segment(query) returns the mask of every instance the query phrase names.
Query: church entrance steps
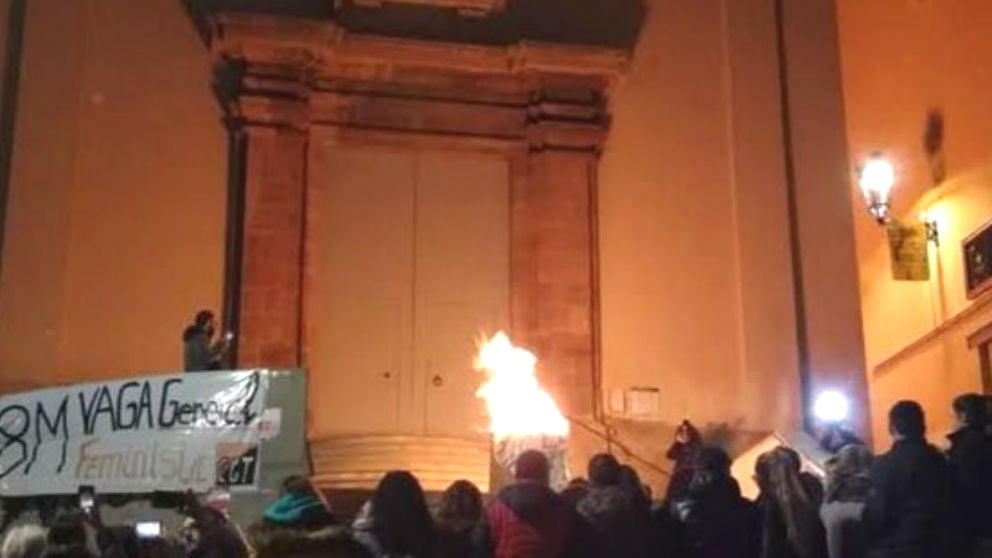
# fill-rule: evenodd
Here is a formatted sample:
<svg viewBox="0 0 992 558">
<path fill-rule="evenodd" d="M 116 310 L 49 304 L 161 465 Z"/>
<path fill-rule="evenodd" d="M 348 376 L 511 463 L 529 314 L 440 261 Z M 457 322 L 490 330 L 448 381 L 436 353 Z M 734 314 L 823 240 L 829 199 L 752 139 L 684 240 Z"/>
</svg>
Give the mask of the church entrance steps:
<svg viewBox="0 0 992 558">
<path fill-rule="evenodd" d="M 310 453 L 313 466 L 313 480 L 321 488 L 332 492 L 336 490 L 372 490 L 386 472 L 394 470 L 409 470 L 419 479 L 426 492 L 441 492 L 456 480 L 467 479 L 484 491 L 488 491 L 489 483 L 491 446 L 488 438 L 469 439 L 410 435 L 343 435 L 310 440 Z"/>
</svg>

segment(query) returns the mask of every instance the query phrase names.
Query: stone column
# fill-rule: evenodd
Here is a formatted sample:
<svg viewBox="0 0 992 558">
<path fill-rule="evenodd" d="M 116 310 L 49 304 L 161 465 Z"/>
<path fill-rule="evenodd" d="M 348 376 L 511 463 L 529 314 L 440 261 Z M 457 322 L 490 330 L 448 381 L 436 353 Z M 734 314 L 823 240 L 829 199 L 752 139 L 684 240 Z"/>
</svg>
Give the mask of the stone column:
<svg viewBox="0 0 992 558">
<path fill-rule="evenodd" d="M 539 360 L 538 371 L 542 382 L 553 395 L 564 413 L 571 416 L 595 414 L 598 404 L 598 276 L 596 268 L 596 180 L 600 146 L 605 133 L 601 106 L 595 103 L 585 105 L 567 104 L 569 115 L 563 116 L 565 104 L 542 101 L 532 106 L 529 153 L 513 159 L 511 172 L 511 327 L 518 344 L 534 351 Z"/>
<path fill-rule="evenodd" d="M 237 327 L 238 341 L 238 368 L 300 366 L 304 214 L 307 138 L 306 132 L 290 128 L 251 127 L 247 127 L 247 136 L 240 289 L 240 302 Z"/>
<path fill-rule="evenodd" d="M 871 432 L 859 285 L 850 190 L 851 167 L 847 154 L 843 87 L 837 33 L 836 6 L 832 0 L 776 0 L 784 120 L 787 181 L 789 189 L 798 319 L 797 335 L 803 384 L 803 405 L 809 421 L 810 410 L 818 392 L 829 388 L 843 390 L 851 399 L 853 413 L 848 422 L 867 440 Z"/>
</svg>

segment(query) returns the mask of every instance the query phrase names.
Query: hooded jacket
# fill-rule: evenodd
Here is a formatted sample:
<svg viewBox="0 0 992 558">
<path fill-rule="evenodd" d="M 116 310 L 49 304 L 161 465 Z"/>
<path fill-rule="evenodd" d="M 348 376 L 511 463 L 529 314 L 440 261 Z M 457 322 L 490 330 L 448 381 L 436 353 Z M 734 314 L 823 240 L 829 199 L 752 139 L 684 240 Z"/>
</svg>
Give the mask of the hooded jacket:
<svg viewBox="0 0 992 558">
<path fill-rule="evenodd" d="M 585 497 L 579 502 L 578 511 L 591 527 L 595 538 L 596 558 L 646 558 L 648 554 L 649 528 L 649 509 L 632 494 L 618 484 L 613 486 L 593 487 Z"/>
<path fill-rule="evenodd" d="M 263 518 L 266 523 L 273 526 L 309 529 L 323 528 L 333 524 L 333 518 L 324 505 L 322 501 L 311 495 L 305 494 L 287 493 L 278 499 L 265 509 L 263 513 Z"/>
<path fill-rule="evenodd" d="M 189 372 L 200 372 L 220 369 L 222 359 L 227 349 L 227 344 L 222 340 L 216 342 L 211 346 L 207 334 L 202 328 L 192 325 L 185 329 L 182 336 L 184 352 L 184 371 Z"/>
<path fill-rule="evenodd" d="M 961 496 L 962 516 L 970 537 L 979 537 L 992 540 L 992 439 L 982 427 L 969 427 L 959 429 L 948 436 L 951 446 L 948 455 L 953 470 L 958 491 Z"/>
<path fill-rule="evenodd" d="M 588 527 L 583 528 L 583 523 L 579 515 L 557 494 L 544 484 L 524 481 L 504 488 L 486 510 L 485 518 L 474 536 L 474 545 L 477 556 L 489 558 L 589 558 L 590 542 L 582 538 L 588 535 Z"/>
<path fill-rule="evenodd" d="M 690 490 L 684 525 L 685 532 L 686 556 L 697 558 L 752 558 L 758 554 L 760 545 L 760 522 L 757 509 L 752 503 L 742 497 L 739 485 L 733 477 L 717 475 L 709 476 L 699 475 Z"/>
<path fill-rule="evenodd" d="M 878 459 L 871 471 L 872 488 L 867 500 L 863 518 L 867 533 L 870 555 L 882 558 L 943 558 L 959 556 L 962 539 L 958 505 L 951 467 L 942 454 L 922 438 L 897 440 L 889 452 Z"/>
</svg>

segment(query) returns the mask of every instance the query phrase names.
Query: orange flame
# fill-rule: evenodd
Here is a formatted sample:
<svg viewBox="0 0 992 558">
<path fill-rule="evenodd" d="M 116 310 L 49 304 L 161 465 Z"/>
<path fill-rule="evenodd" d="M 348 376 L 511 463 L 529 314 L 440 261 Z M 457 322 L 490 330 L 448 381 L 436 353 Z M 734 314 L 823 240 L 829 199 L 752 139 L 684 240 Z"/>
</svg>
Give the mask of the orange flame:
<svg viewBox="0 0 992 558">
<path fill-rule="evenodd" d="M 495 437 L 544 435 L 567 436 L 570 426 L 550 395 L 541 388 L 535 375 L 536 357 L 522 348 L 514 347 L 505 332 L 499 332 L 490 339 L 481 343 L 475 362 L 475 369 L 487 372 L 488 379 L 475 394 L 485 400 L 490 417 L 490 431 Z"/>
</svg>

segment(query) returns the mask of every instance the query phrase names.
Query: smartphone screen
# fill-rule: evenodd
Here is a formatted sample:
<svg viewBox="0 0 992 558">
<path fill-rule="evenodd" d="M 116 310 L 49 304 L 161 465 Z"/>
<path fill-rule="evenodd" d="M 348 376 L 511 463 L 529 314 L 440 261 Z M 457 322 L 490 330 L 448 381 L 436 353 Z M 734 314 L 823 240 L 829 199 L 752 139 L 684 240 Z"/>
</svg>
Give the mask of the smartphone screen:
<svg viewBox="0 0 992 558">
<path fill-rule="evenodd" d="M 95 503 L 94 491 L 93 487 L 87 486 L 83 486 L 79 488 L 79 505 L 82 510 L 89 513 L 93 508 Z"/>
<path fill-rule="evenodd" d="M 160 522 L 156 521 L 143 521 L 135 524 L 135 532 L 138 537 L 144 539 L 160 537 L 162 532 L 162 526 Z"/>
</svg>

